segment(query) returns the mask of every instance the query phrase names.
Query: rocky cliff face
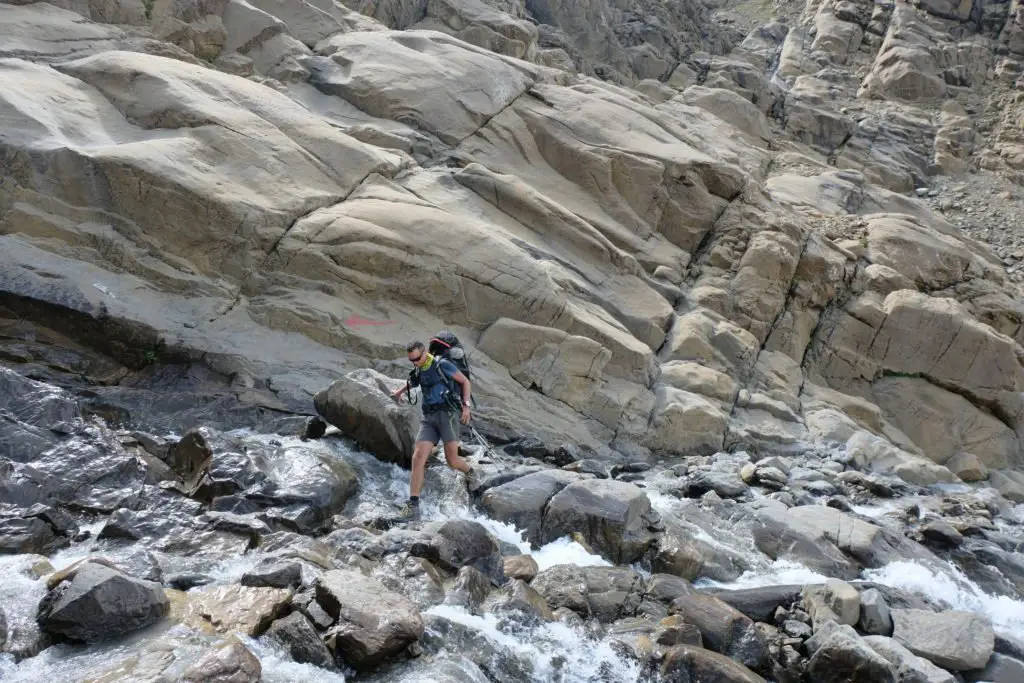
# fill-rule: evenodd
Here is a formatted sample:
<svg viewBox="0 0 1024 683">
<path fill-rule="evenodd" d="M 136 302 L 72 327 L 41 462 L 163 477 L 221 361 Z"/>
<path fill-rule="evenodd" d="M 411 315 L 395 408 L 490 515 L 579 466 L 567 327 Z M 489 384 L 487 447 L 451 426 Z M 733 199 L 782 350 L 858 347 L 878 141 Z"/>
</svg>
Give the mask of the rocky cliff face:
<svg viewBox="0 0 1024 683">
<path fill-rule="evenodd" d="M 0 197 L 3 306 L 10 323 L 4 357 L 52 368 L 55 349 L 81 344 L 114 359 L 84 372 L 110 394 L 165 362 L 199 364 L 281 411 L 310 412 L 310 395 L 347 370 L 365 365 L 401 377 L 404 341 L 450 326 L 468 342 L 477 372 L 481 426 L 498 439 L 534 435 L 608 457 L 735 450 L 786 451 L 876 437 L 889 445 L 877 468 L 913 467 L 948 480 L 964 461 L 997 471 L 1022 465 L 1021 305 L 1015 282 L 1019 117 L 1020 12 L 1005 5 L 814 3 L 731 40 L 735 27 L 759 18 L 748 8 L 679 3 L 361 2 L 85 2 L 0 4 L 4 28 Z M 26 345 L 26 319 L 50 331 Z M 1000 191 L 981 209 L 974 187 Z"/>
</svg>

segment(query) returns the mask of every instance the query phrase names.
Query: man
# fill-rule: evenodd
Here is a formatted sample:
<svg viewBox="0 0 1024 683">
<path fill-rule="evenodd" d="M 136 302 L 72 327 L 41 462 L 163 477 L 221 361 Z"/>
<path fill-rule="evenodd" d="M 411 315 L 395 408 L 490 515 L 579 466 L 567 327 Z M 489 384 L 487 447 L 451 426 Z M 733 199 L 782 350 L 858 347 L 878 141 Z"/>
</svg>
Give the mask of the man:
<svg viewBox="0 0 1024 683">
<path fill-rule="evenodd" d="M 413 453 L 408 513 L 414 515 L 418 512 L 419 496 L 424 479 L 426 462 L 435 443 L 442 439 L 447 465 L 468 475 L 472 468 L 458 453 L 459 441 L 458 412 L 462 425 L 470 422 L 470 380 L 450 361 L 428 353 L 423 343 L 417 340 L 407 345 L 407 357 L 415 367 L 407 384 L 391 394 L 396 401 L 415 385 L 421 388 L 423 414 Z M 461 398 L 454 393 L 453 381 L 461 388 Z"/>
</svg>

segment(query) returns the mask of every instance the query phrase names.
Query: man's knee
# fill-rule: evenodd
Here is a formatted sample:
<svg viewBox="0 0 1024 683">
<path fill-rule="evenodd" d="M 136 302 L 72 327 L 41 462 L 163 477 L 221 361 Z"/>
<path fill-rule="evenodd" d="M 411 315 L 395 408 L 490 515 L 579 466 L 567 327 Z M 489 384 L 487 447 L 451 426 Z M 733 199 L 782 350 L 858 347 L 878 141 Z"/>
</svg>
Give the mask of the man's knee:
<svg viewBox="0 0 1024 683">
<path fill-rule="evenodd" d="M 424 441 L 416 442 L 413 455 L 413 462 L 414 466 L 425 464 L 429 456 L 432 445 L 430 442 Z"/>
</svg>

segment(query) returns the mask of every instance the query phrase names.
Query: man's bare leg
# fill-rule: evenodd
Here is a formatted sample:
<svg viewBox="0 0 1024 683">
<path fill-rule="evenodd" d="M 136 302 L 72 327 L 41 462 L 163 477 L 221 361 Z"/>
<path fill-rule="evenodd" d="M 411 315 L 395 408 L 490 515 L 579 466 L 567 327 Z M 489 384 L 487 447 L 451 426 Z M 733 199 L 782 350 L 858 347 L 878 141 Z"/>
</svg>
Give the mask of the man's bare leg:
<svg viewBox="0 0 1024 683">
<path fill-rule="evenodd" d="M 424 481 L 425 471 L 425 467 L 434 443 L 427 441 L 417 441 L 415 445 L 414 452 L 412 459 L 410 490 L 410 497 L 418 498 Z"/>
<path fill-rule="evenodd" d="M 448 466 L 461 472 L 468 473 L 472 467 L 459 455 L 459 441 L 451 441 L 444 444 L 445 455 Z"/>
</svg>

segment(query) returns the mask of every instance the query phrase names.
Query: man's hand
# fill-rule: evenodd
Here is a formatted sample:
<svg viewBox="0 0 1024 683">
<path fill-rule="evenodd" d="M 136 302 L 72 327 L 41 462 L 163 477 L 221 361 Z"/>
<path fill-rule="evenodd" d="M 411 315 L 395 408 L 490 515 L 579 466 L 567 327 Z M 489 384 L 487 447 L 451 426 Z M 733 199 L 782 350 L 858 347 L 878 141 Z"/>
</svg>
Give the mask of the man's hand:
<svg viewBox="0 0 1024 683">
<path fill-rule="evenodd" d="M 461 412 L 461 418 L 460 420 L 463 425 L 468 425 L 470 421 L 470 410 L 468 406 L 463 406 Z"/>
<path fill-rule="evenodd" d="M 390 394 L 391 397 L 394 401 L 399 402 L 406 388 L 407 387 L 403 386 L 398 389 Z"/>
</svg>

